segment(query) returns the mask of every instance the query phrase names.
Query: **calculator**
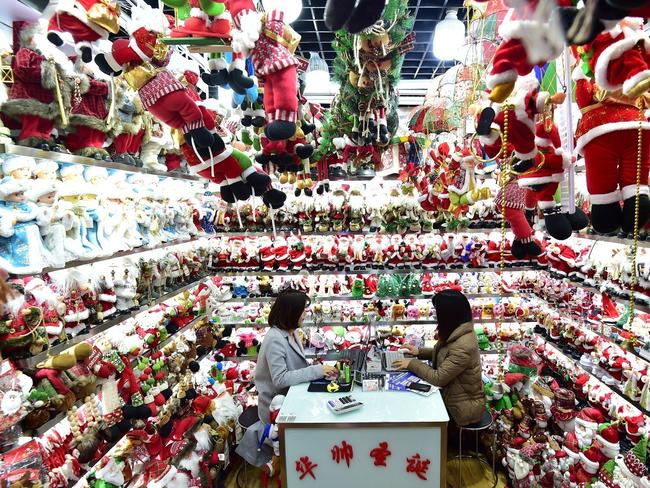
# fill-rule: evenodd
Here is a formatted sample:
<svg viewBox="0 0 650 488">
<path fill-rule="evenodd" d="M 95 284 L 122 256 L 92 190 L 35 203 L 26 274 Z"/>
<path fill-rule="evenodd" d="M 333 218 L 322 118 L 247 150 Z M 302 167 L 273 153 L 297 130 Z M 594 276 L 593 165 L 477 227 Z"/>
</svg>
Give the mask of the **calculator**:
<svg viewBox="0 0 650 488">
<path fill-rule="evenodd" d="M 347 396 L 327 401 L 327 405 L 333 413 L 338 414 L 346 413 L 351 411 L 356 410 L 362 407 L 363 403 L 355 399 L 350 396 Z"/>
</svg>

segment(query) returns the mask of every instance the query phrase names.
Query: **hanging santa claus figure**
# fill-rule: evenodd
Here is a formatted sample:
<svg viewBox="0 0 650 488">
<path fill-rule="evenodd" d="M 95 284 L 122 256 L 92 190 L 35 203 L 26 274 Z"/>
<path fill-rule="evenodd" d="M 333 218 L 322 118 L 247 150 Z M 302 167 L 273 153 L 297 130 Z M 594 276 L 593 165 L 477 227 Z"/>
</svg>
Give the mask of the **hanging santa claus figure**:
<svg viewBox="0 0 650 488">
<path fill-rule="evenodd" d="M 205 126 L 202 113 L 185 86 L 165 68 L 169 62 L 173 51 L 162 42 L 162 37 L 168 32 L 170 21 L 160 9 L 153 9 L 144 4 L 132 8 L 132 21 L 127 28 L 131 37 L 127 39 L 119 39 L 113 42 L 111 52 L 97 55 L 94 61 L 104 73 L 116 76 L 124 72 L 122 76 L 132 89 L 137 90 L 144 108 L 162 122 L 182 132 L 186 141 L 190 146 L 198 148 L 208 147 L 215 141 L 215 137 Z"/>
<path fill-rule="evenodd" d="M 278 9 L 271 10 L 262 15 L 256 11 L 253 0 L 228 0 L 228 8 L 232 16 L 235 27 L 232 32 L 232 46 L 234 51 L 246 57 L 250 53 L 256 75 L 264 84 L 264 106 L 267 122 L 265 134 L 269 140 L 287 140 L 295 134 L 298 107 L 297 60 L 294 54 L 301 37 L 288 25 L 284 21 L 284 12 Z"/>
<path fill-rule="evenodd" d="M 73 44 L 85 63 L 92 61 L 92 43 L 101 39 L 108 39 L 109 34 L 117 34 L 119 30 L 119 24 L 120 8 L 117 0 L 59 0 L 55 7 L 55 11 L 49 20 L 48 27 L 47 39 L 56 46 L 61 46 L 65 43 Z"/>
<path fill-rule="evenodd" d="M 634 98 L 630 93 L 636 94 L 638 83 L 644 84 L 640 76 L 647 68 L 637 71 L 639 59 L 625 49 L 637 50 L 645 55 L 645 40 L 630 48 L 628 40 L 622 38 L 601 53 L 595 63 L 589 56 L 593 53 L 578 49 L 573 51 L 579 61 L 573 74 L 576 85 L 575 99 L 582 113 L 576 132 L 576 151 L 584 156 L 585 161 L 587 188 L 590 195 L 592 228 L 598 233 L 609 234 L 621 229 L 623 233 L 628 234 L 634 232 L 638 206 L 638 229 L 643 229 L 650 217 L 650 203 L 648 183 L 648 175 L 650 167 L 650 124 L 644 114 L 646 107 L 642 98 Z M 629 83 L 626 90 L 626 75 L 636 70 L 638 74 L 636 83 Z M 607 76 L 608 90 L 595 82 L 603 76 Z M 614 77 L 619 79 L 614 85 Z"/>
</svg>

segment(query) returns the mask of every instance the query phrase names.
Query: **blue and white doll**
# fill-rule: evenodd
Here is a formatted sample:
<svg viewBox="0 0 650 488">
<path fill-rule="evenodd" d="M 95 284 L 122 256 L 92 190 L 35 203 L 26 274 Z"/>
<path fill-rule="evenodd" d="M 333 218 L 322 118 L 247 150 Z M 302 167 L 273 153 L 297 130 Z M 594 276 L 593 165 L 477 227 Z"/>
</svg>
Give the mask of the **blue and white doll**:
<svg viewBox="0 0 650 488">
<path fill-rule="evenodd" d="M 25 195 L 27 185 L 25 181 L 5 176 L 0 182 L 0 267 L 12 274 L 35 274 L 41 272 L 46 265 L 42 253 L 43 245 L 36 219 L 38 215 L 37 207 L 33 204 L 28 202 Z"/>
</svg>

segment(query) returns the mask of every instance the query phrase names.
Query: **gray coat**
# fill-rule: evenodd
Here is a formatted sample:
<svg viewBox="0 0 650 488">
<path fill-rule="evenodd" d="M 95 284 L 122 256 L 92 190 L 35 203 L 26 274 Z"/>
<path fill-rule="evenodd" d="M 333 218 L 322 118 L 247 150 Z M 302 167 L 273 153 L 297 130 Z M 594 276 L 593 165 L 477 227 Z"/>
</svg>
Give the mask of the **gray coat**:
<svg viewBox="0 0 650 488">
<path fill-rule="evenodd" d="M 295 343 L 289 339 L 290 332 L 272 326 L 266 334 L 261 346 L 256 367 L 254 373 L 254 379 L 258 395 L 258 408 L 260 421 L 249 428 L 246 432 L 237 450 L 238 454 L 251 464 L 259 466 L 271 460 L 272 450 L 269 446 L 264 446 L 262 451 L 258 451 L 258 443 L 265 425 L 269 420 L 269 406 L 273 398 L 277 395 L 286 395 L 290 386 L 312 381 L 323 377 L 324 373 L 321 365 L 308 366 L 300 340 L 294 332 Z"/>
</svg>

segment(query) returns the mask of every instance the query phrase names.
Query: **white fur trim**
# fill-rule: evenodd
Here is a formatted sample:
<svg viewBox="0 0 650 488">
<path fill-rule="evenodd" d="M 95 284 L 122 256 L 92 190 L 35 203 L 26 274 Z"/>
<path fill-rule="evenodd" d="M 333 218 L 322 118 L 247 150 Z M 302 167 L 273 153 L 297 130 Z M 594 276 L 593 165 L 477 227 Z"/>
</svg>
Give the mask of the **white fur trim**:
<svg viewBox="0 0 650 488">
<path fill-rule="evenodd" d="M 146 55 L 139 47 L 135 38 L 131 38 L 129 41 L 129 47 L 135 51 L 137 55 L 141 58 L 142 61 L 151 61 L 151 58 Z"/>
<path fill-rule="evenodd" d="M 227 158 L 231 155 L 233 150 L 232 146 L 229 146 L 221 153 L 209 159 L 205 162 L 198 165 L 188 167 L 189 174 L 196 174 L 199 172 L 209 168 L 221 162 Z"/>
<path fill-rule="evenodd" d="M 543 147 L 547 147 L 551 146 L 551 142 L 550 138 L 544 138 L 536 136 L 535 137 L 535 144 L 538 146 Z"/>
<path fill-rule="evenodd" d="M 161 478 L 155 481 L 149 482 L 148 487 L 151 488 L 163 488 L 169 485 L 176 475 L 177 471 L 176 467 L 170 464 L 169 469 L 165 475 Z"/>
<path fill-rule="evenodd" d="M 86 308 L 86 310 L 76 313 L 66 314 L 64 317 L 65 322 L 76 322 L 84 320 L 88 318 L 89 316 L 89 312 Z"/>
<path fill-rule="evenodd" d="M 490 145 L 494 144 L 498 139 L 499 141 L 499 131 L 494 129 L 491 129 L 489 135 L 480 135 L 479 137 L 479 141 L 484 145 Z"/>
<path fill-rule="evenodd" d="M 635 197 L 636 193 L 636 185 L 629 185 L 622 188 L 621 191 L 622 199 L 625 200 L 629 198 Z M 641 185 L 638 192 L 642 195 L 649 195 L 650 191 L 647 185 Z"/>
<path fill-rule="evenodd" d="M 494 74 L 490 74 L 487 76 L 486 83 L 487 88 L 492 89 L 501 84 L 511 82 L 515 82 L 518 76 L 517 71 L 513 69 L 498 73 Z"/>
<path fill-rule="evenodd" d="M 208 60 L 208 66 L 209 70 L 214 71 L 218 71 L 222 69 L 226 69 L 228 67 L 227 63 L 224 58 L 217 58 L 213 59 Z"/>
<path fill-rule="evenodd" d="M 589 80 L 590 78 L 585 74 L 583 69 L 582 68 L 582 63 L 578 63 L 575 67 L 572 72 L 571 77 L 573 81 L 584 80 Z"/>
<path fill-rule="evenodd" d="M 544 106 L 546 102 L 550 95 L 549 93 L 544 91 L 539 91 L 536 97 L 536 108 L 538 113 L 542 113 L 544 109 Z"/>
<path fill-rule="evenodd" d="M 195 8 L 191 8 L 190 12 L 190 16 L 194 18 L 199 18 L 207 22 L 208 20 L 208 16 L 204 11 L 199 8 L 193 7 Z"/>
<path fill-rule="evenodd" d="M 106 294 L 99 294 L 98 298 L 100 301 L 111 302 L 115 302 L 117 298 L 116 295 Z"/>
<path fill-rule="evenodd" d="M 623 84 L 623 93 L 628 94 L 628 92 L 640 82 L 646 79 L 650 78 L 650 70 L 644 70 L 625 80 Z"/>
<path fill-rule="evenodd" d="M 579 418 L 581 417 L 576 417 L 575 422 L 576 420 L 576 423 L 590 430 L 596 430 L 598 427 L 598 423 L 596 422 L 586 420 Z"/>
<path fill-rule="evenodd" d="M 232 71 L 236 69 L 246 72 L 245 60 L 242 58 L 239 58 L 235 59 L 231 62 L 229 67 L 229 71 Z"/>
<path fill-rule="evenodd" d="M 604 204 L 619 202 L 621 198 L 621 194 L 619 190 L 610 193 L 595 195 L 590 195 L 590 202 L 597 205 Z"/>
<path fill-rule="evenodd" d="M 115 71 L 119 71 L 123 70 L 123 66 L 118 63 L 112 55 L 111 53 L 106 53 L 105 55 L 105 59 L 108 65 Z"/>
<path fill-rule="evenodd" d="M 534 158 L 537 154 L 537 150 L 536 148 L 534 149 L 528 153 L 523 153 L 516 151 L 514 151 L 516 157 L 520 159 L 521 160 L 526 160 Z"/>
<path fill-rule="evenodd" d="M 245 170 L 241 173 L 241 177 L 245 180 L 250 175 L 256 172 L 254 166 L 250 166 L 249 168 Z"/>
<path fill-rule="evenodd" d="M 564 173 L 557 173 L 550 175 L 546 176 L 534 177 L 527 177 L 523 176 L 519 178 L 518 183 L 519 187 L 526 187 L 544 183 L 557 182 L 563 181 L 564 177 Z"/>
<path fill-rule="evenodd" d="M 554 201 L 539 201 L 537 205 L 540 209 L 545 210 L 551 209 L 555 207 L 556 205 Z"/>
<path fill-rule="evenodd" d="M 101 312 L 105 318 L 115 313 L 116 312 L 116 308 L 114 306 L 110 308 Z"/>
<path fill-rule="evenodd" d="M 579 453 L 571 450 L 565 446 L 563 446 L 562 449 L 566 452 L 569 457 L 575 460 L 577 460 L 579 457 Z"/>
<path fill-rule="evenodd" d="M 613 443 L 606 440 L 599 434 L 596 436 L 596 440 L 601 443 L 604 447 L 610 451 L 617 451 L 621 448 L 620 447 L 619 443 Z"/>
<path fill-rule="evenodd" d="M 86 10 L 78 2 L 61 2 L 62 5 L 57 6 L 57 13 L 66 13 L 76 18 L 84 24 L 89 27 L 103 38 L 107 39 L 109 35 L 108 31 L 93 22 L 89 21 Z"/>
<path fill-rule="evenodd" d="M 580 460 L 584 466 L 585 470 L 591 474 L 596 474 L 599 468 L 599 464 L 600 463 L 589 460 L 582 452 L 579 454 Z"/>
<path fill-rule="evenodd" d="M 625 29 L 626 33 L 626 37 L 614 43 L 606 48 L 599 56 L 594 69 L 595 79 L 596 83 L 606 90 L 616 90 L 621 88 L 621 85 L 614 85 L 609 83 L 607 73 L 609 67 L 609 63 L 623 55 L 627 51 L 634 47 L 639 40 L 637 36 Z M 614 34 L 612 37 L 616 37 Z"/>
<path fill-rule="evenodd" d="M 639 120 L 634 121 L 628 121 L 607 123 L 597 126 L 590 130 L 579 138 L 577 139 L 576 150 L 581 155 L 584 146 L 599 136 L 613 132 L 632 129 L 638 129 L 639 125 Z M 645 121 L 641 123 L 643 130 L 650 130 L 650 122 Z"/>
</svg>

